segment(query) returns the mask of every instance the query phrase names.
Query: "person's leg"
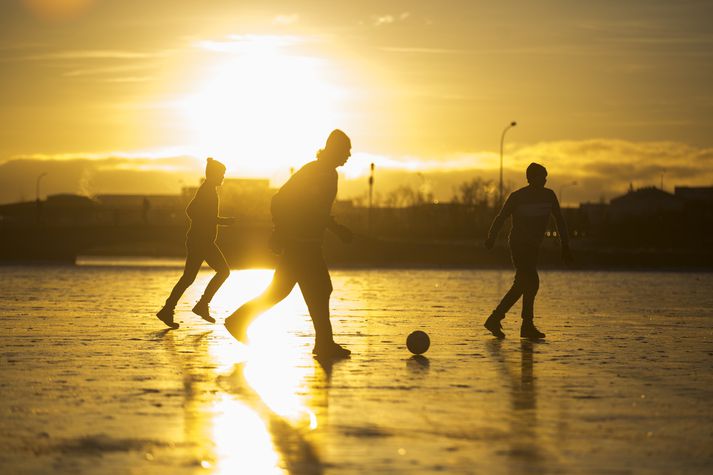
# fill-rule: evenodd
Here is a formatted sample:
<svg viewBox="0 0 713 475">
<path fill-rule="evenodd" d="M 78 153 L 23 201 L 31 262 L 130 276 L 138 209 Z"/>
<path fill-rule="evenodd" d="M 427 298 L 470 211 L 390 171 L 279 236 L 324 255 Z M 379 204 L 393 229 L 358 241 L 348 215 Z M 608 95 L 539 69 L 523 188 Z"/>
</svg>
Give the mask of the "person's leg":
<svg viewBox="0 0 713 475">
<path fill-rule="evenodd" d="M 220 287 L 230 275 L 230 270 L 227 262 L 223 254 L 216 244 L 214 242 L 207 250 L 205 260 L 216 273 L 209 282 L 200 300 L 206 303 L 210 303 L 210 302 Z"/>
<path fill-rule="evenodd" d="M 195 280 L 203 261 L 203 254 L 195 250 L 189 248 L 182 276 L 175 285 L 165 304 L 165 307 L 174 308 L 185 291 Z"/>
<path fill-rule="evenodd" d="M 498 315 L 502 320 L 506 314 L 524 293 L 524 278 L 522 270 L 517 267 L 513 283 L 511 287 L 501 300 L 493 312 L 493 314 Z"/>
<path fill-rule="evenodd" d="M 206 248 L 205 257 L 205 261 L 217 272 L 209 282 L 202 296 L 193 308 L 193 312 L 200 316 L 211 323 L 215 323 L 215 319 L 210 314 L 209 304 L 213 297 L 220 287 L 230 275 L 230 269 L 224 256 L 218 247 L 214 242 Z"/>
<path fill-rule="evenodd" d="M 333 333 L 330 317 L 329 301 L 333 288 L 329 272 L 322 256 L 321 249 L 314 249 L 304 253 L 300 262 L 297 272 L 299 285 L 310 314 L 315 331 L 315 344 L 313 353 L 319 357 L 337 358 L 349 356 L 350 351 L 334 342 Z"/>
<path fill-rule="evenodd" d="M 524 289 L 523 284 L 522 253 L 520 248 L 511 245 L 510 249 L 512 262 L 515 269 L 515 275 L 513 283 L 511 287 L 502 298 L 500 302 L 485 322 L 484 326 L 495 336 L 499 338 L 506 337 L 502 330 L 501 322 L 505 317 L 506 314 L 511 308 L 520 298 L 523 294 Z"/>
<path fill-rule="evenodd" d="M 538 249 L 534 248 L 529 250 L 522 263 L 522 272 L 523 292 L 521 337 L 532 338 L 536 339 L 545 337 L 545 334 L 539 331 L 534 325 L 534 301 L 539 288 L 539 276 L 537 270 L 537 263 Z"/>
<path fill-rule="evenodd" d="M 157 314 L 158 318 L 165 322 L 169 326 L 173 328 L 178 328 L 178 324 L 173 323 L 173 316 L 175 307 L 186 289 L 193 283 L 203 261 L 203 255 L 198 250 L 187 247 L 187 256 L 182 276 L 174 286 L 162 309 Z"/>
<path fill-rule="evenodd" d="M 534 301 L 539 288 L 539 276 L 536 267 L 524 273 L 523 282 L 523 290 L 522 313 L 521 313 L 523 322 L 532 322 L 534 318 Z"/>
<path fill-rule="evenodd" d="M 533 321 L 534 317 L 534 302 L 539 286 L 539 277 L 535 268 L 531 273 L 528 274 L 528 279 L 525 291 L 523 295 L 522 322 L 520 336 L 524 338 L 535 339 L 541 339 L 545 338 L 545 334 L 536 328 Z"/>
<path fill-rule="evenodd" d="M 258 316 L 281 301 L 288 296 L 294 287 L 296 280 L 291 268 L 289 257 L 283 255 L 277 266 L 271 283 L 267 289 L 259 296 L 245 303 L 228 317 L 225 321 L 225 325 L 228 331 L 238 340 L 244 343 L 247 341 L 247 329 L 252 321 Z"/>
</svg>

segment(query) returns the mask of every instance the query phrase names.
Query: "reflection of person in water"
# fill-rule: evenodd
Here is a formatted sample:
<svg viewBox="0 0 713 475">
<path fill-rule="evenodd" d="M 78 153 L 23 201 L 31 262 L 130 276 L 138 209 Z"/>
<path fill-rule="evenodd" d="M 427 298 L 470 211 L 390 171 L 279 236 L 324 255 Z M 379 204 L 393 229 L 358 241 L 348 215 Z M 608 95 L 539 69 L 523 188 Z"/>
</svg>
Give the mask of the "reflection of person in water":
<svg viewBox="0 0 713 475">
<path fill-rule="evenodd" d="M 322 242 L 325 229 L 329 229 L 345 242 L 351 242 L 352 235 L 349 229 L 335 222 L 330 215 L 333 202 L 336 196 L 338 179 L 336 168 L 345 164 L 351 154 L 351 141 L 342 130 L 334 130 L 328 137 L 325 147 L 317 153 L 317 160 L 310 162 L 293 175 L 272 199 L 271 210 L 275 229 L 269 245 L 280 255 L 272 282 L 264 293 L 240 307 L 225 322 L 227 329 L 236 339 L 245 342 L 247 327 L 254 318 L 289 295 L 295 284 L 299 284 L 315 328 L 315 344 L 313 353 L 319 357 L 347 357 L 351 351 L 334 342 L 329 312 L 329 300 L 332 290 L 331 279 L 322 254 Z"/>
<path fill-rule="evenodd" d="M 509 237 L 509 243 L 512 261 L 516 271 L 513 285 L 483 325 L 495 336 L 502 339 L 505 335 L 502 330 L 501 322 L 510 308 L 522 297 L 522 316 L 521 337 L 538 339 L 546 336 L 534 326 L 534 302 L 539 286 L 539 278 L 537 270 L 537 260 L 540 246 L 551 214 L 555 217 L 558 233 L 561 243 L 563 260 L 568 263 L 572 260 L 568 242 L 568 234 L 556 195 L 552 190 L 545 187 L 547 171 L 542 165 L 531 163 L 525 171 L 529 185 L 514 192 L 510 195 L 494 220 L 485 243 L 486 248 L 492 249 L 497 236 L 506 219 L 512 216 L 512 226 Z"/>
<path fill-rule="evenodd" d="M 527 467 L 533 473 L 544 473 L 542 462 L 549 459 L 543 454 L 543 449 L 538 440 L 537 394 L 534 367 L 534 359 L 535 347 L 538 343 L 525 339 L 520 342 L 521 355 L 518 375 L 517 364 L 508 357 L 509 353 L 504 350 L 502 340 L 491 340 L 487 346 L 498 365 L 502 376 L 510 385 L 510 398 L 512 411 L 509 416 L 511 429 L 509 435 L 505 440 L 509 441 L 511 447 L 508 452 L 511 456 L 509 460 L 515 464 L 513 473 L 523 473 L 523 467 Z"/>
<path fill-rule="evenodd" d="M 223 182 L 226 169 L 225 165 L 211 158 L 207 158 L 206 177 L 186 209 L 186 213 L 190 219 L 190 225 L 186 241 L 187 256 L 183 274 L 175 285 L 164 306 L 156 315 L 162 321 L 172 328 L 178 328 L 179 324 L 174 322 L 174 311 L 178 301 L 185 291 L 194 281 L 203 262 L 207 262 L 216 272 L 208 284 L 202 296 L 192 309 L 194 313 L 211 323 L 216 322 L 210 314 L 209 303 L 219 288 L 229 276 L 229 267 L 224 256 L 215 241 L 217 236 L 217 225 L 229 225 L 235 223 L 235 218 L 218 217 L 219 203 L 217 189 Z"/>
</svg>

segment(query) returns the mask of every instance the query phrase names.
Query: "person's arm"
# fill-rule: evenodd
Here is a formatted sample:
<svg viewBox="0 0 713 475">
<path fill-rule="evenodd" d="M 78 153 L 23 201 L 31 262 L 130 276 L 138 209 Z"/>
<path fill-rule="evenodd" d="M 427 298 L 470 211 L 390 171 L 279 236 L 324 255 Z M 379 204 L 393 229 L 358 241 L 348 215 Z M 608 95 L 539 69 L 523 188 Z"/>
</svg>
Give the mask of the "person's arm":
<svg viewBox="0 0 713 475">
<path fill-rule="evenodd" d="M 204 204 L 205 200 L 202 185 L 196 191 L 194 196 L 189 203 L 186 209 L 186 213 L 188 217 L 192 220 L 199 219 L 203 213 Z"/>
<path fill-rule="evenodd" d="M 499 212 L 492 222 L 485 244 L 486 249 L 490 249 L 494 246 L 495 240 L 503 225 L 507 218 L 511 217 L 514 207 L 512 193 L 508 198 Z"/>
<path fill-rule="evenodd" d="M 336 222 L 334 217 L 330 216 L 327 223 L 327 229 L 336 235 L 342 242 L 349 243 L 353 240 L 353 234 L 351 230 L 347 227 L 343 225 Z"/>
<path fill-rule="evenodd" d="M 555 219 L 556 226 L 558 235 L 560 239 L 562 258 L 565 263 L 570 264 L 573 260 L 573 258 L 569 246 L 569 234 L 557 197 L 553 194 L 553 200 L 552 213 Z"/>
</svg>

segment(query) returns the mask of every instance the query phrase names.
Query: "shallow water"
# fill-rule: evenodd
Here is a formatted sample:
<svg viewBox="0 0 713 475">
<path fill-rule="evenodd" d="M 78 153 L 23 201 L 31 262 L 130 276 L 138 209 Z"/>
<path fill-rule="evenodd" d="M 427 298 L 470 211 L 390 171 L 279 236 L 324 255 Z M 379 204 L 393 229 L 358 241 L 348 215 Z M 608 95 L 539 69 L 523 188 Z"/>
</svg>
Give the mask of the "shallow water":
<svg viewBox="0 0 713 475">
<path fill-rule="evenodd" d="M 251 346 L 245 347 L 232 340 L 219 322 L 239 305 L 262 290 L 270 280 L 271 270 L 234 271 L 211 305 L 218 324 L 211 326 L 189 312 L 212 273 L 204 269 L 178 306 L 179 331 L 166 331 L 154 316 L 181 271 L 175 262 L 89 261 L 78 267 L 0 267 L 0 473 L 469 473 L 703 473 L 713 471 L 713 274 L 677 273 L 542 272 L 536 310 L 538 327 L 547 332 L 547 341 L 535 343 L 517 339 L 519 304 L 503 323 L 509 338 L 498 342 L 480 326 L 511 280 L 511 272 L 470 270 L 334 270 L 333 321 L 337 340 L 355 351 L 352 358 L 325 368 L 312 358 L 313 329 L 298 291 L 258 320 L 250 330 Z M 423 358 L 412 358 L 405 347 L 405 337 L 416 328 L 428 332 L 432 346 Z"/>
</svg>

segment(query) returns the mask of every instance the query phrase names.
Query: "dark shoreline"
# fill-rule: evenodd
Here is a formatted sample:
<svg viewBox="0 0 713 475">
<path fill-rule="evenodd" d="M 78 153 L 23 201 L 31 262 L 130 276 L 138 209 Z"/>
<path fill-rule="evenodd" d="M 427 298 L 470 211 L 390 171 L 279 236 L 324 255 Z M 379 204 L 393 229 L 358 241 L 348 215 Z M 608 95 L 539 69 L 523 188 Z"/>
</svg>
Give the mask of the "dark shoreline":
<svg viewBox="0 0 713 475">
<path fill-rule="evenodd" d="M 175 261 L 163 263 L 142 263 L 140 267 L 153 269 L 162 268 L 181 269 L 183 265 L 183 256 L 160 256 L 152 255 L 111 254 L 107 255 L 79 255 L 76 260 L 0 260 L 0 267 L 21 267 L 25 266 L 40 267 L 97 267 L 130 268 L 136 267 L 132 260 L 137 262 L 149 260 L 158 260 Z M 713 265 L 700 265 L 696 266 L 674 265 L 661 266 L 649 263 L 634 265 L 597 265 L 576 263 L 572 268 L 561 265 L 544 264 L 539 267 L 539 271 L 582 272 L 640 272 L 683 273 L 713 273 Z M 451 263 L 445 264 L 410 262 L 370 264 L 352 262 L 348 263 L 340 262 L 329 262 L 329 269 L 334 270 L 445 270 L 512 271 L 512 266 L 508 264 L 496 265 L 476 265 L 468 263 L 455 264 Z M 265 263 L 256 263 L 252 265 L 237 266 L 231 265 L 231 270 L 266 269 L 273 269 L 275 264 Z M 84 261 L 81 265 L 78 261 Z M 125 264 L 120 261 L 126 260 Z"/>
<path fill-rule="evenodd" d="M 112 227 L 60 228 L 5 228 L 0 230 L 0 265 L 62 265 L 75 263 L 78 256 L 101 256 L 108 259 L 112 258 L 135 257 L 147 259 L 175 258 L 182 259 L 185 255 L 184 234 L 182 229 L 175 226 L 137 226 L 117 228 Z M 485 250 L 481 239 L 407 239 L 357 235 L 351 244 L 343 244 L 327 232 L 324 243 L 324 256 L 330 267 L 336 269 L 512 269 L 506 241 L 500 241 L 492 251 Z M 573 239 L 571 245 L 575 260 L 574 270 L 705 272 L 713 272 L 713 250 L 701 247 L 690 248 L 674 247 L 665 249 L 620 247 L 606 245 L 598 242 Z M 232 269 L 257 268 L 269 268 L 275 265 L 276 257 L 268 248 L 267 243 L 272 227 L 262 224 L 223 231 L 219 235 L 218 242 Z M 540 253 L 540 269 L 566 269 L 561 263 L 558 239 L 548 238 L 543 241 Z"/>
</svg>

